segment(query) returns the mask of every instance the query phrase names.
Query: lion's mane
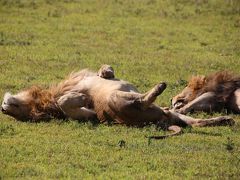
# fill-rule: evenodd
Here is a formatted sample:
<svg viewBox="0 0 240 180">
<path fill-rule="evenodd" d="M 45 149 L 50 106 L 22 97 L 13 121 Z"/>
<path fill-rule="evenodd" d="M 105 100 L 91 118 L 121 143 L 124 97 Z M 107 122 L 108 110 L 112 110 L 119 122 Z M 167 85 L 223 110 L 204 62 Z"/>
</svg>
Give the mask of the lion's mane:
<svg viewBox="0 0 240 180">
<path fill-rule="evenodd" d="M 227 71 L 221 71 L 208 75 L 210 76 L 193 76 L 190 80 L 188 84 L 188 87 L 192 89 L 193 93 L 191 98 L 193 99 L 197 97 L 206 92 L 214 92 L 217 96 L 217 101 L 222 103 L 226 103 L 232 95 L 236 89 L 240 88 L 240 76 L 237 76 Z"/>
<path fill-rule="evenodd" d="M 46 119 L 53 117 L 58 118 L 65 118 L 65 115 L 60 108 L 57 103 L 57 100 L 66 93 L 72 90 L 75 85 L 86 76 L 92 75 L 94 73 L 86 69 L 85 69 L 78 72 L 74 72 L 69 75 L 66 79 L 55 85 L 50 86 L 50 88 L 46 89 L 44 89 L 38 86 L 33 86 L 27 90 L 29 97 L 30 97 L 27 103 L 31 106 L 31 112 L 30 117 L 33 121 L 37 121 L 38 119 L 42 119 L 43 117 Z"/>
</svg>

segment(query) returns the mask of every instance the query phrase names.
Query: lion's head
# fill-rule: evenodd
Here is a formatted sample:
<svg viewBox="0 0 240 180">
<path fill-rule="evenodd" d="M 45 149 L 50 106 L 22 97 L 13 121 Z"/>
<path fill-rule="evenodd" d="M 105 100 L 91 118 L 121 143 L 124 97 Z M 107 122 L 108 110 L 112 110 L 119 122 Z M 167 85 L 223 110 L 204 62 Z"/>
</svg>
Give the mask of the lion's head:
<svg viewBox="0 0 240 180">
<path fill-rule="evenodd" d="M 1 109 L 3 113 L 11 116 L 19 120 L 26 121 L 28 120 L 33 121 L 38 121 L 44 119 L 44 120 L 48 119 L 52 116 L 56 116 L 58 115 L 60 116 L 59 112 L 56 107 L 54 101 L 52 94 L 48 91 L 35 86 L 34 86 L 29 89 L 22 91 L 19 93 L 15 95 L 9 94 L 11 93 L 6 93 L 4 96 Z"/>
<path fill-rule="evenodd" d="M 182 107 L 190 102 L 197 97 L 202 94 L 202 87 L 205 85 L 206 81 L 206 77 L 204 76 L 193 76 L 190 80 L 187 86 L 188 87 L 185 87 L 181 93 L 172 98 L 172 106 L 174 109 L 178 109 Z"/>
</svg>

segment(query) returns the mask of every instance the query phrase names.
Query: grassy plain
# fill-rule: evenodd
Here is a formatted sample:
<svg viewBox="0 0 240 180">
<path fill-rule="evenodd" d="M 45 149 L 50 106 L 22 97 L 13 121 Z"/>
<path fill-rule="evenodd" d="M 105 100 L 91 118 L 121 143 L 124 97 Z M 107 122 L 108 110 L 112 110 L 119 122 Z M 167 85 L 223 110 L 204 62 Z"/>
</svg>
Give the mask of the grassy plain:
<svg viewBox="0 0 240 180">
<path fill-rule="evenodd" d="M 169 84 L 167 90 L 158 98 L 157 104 L 168 107 L 170 98 L 183 88 L 188 78 L 193 74 L 206 74 L 220 70 L 226 69 L 239 74 L 240 66 L 240 4 L 238 0 L 197 0 L 99 0 L 95 1 L 65 0 L 60 1 L 48 0 L 0 0 L 0 97 L 7 91 L 15 92 L 35 84 L 46 86 L 50 83 L 58 82 L 71 71 L 86 68 L 96 70 L 103 64 L 109 64 L 113 66 L 116 72 L 116 76 L 131 82 L 144 92 L 160 81 L 165 81 Z M 66 121 L 54 120 L 48 123 L 28 123 L 18 122 L 7 116 L 0 114 L 0 179 L 16 178 L 31 179 L 85 178 L 94 179 L 195 179 L 209 178 L 214 179 L 238 179 L 240 175 L 240 115 L 232 115 L 237 122 L 235 127 L 225 127 L 186 129 L 184 135 L 159 141 L 150 141 L 144 136 L 165 133 L 152 126 L 141 129 L 131 127 L 99 125 L 95 126 L 90 123 L 80 123 L 72 120 Z M 192 116 L 216 116 L 221 114 L 208 115 L 201 113 Z"/>
</svg>

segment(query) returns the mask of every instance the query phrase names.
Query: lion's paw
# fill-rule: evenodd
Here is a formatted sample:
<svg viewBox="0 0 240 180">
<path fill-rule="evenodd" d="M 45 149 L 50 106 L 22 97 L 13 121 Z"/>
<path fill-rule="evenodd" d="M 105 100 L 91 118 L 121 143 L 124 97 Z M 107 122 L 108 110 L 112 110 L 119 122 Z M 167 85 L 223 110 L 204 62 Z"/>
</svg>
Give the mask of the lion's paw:
<svg viewBox="0 0 240 180">
<path fill-rule="evenodd" d="M 109 65 L 103 65 L 98 72 L 98 76 L 100 76 L 102 78 L 109 79 L 114 78 L 114 72 L 113 68 Z"/>
</svg>

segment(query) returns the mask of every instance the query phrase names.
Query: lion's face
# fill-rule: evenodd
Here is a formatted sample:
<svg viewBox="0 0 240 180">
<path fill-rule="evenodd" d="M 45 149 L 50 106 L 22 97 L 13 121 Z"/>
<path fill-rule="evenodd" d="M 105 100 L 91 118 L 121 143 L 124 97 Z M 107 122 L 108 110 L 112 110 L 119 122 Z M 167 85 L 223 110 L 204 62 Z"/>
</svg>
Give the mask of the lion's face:
<svg viewBox="0 0 240 180">
<path fill-rule="evenodd" d="M 2 104 L 1 109 L 3 113 L 11 116 L 15 118 L 20 120 L 29 119 L 31 111 L 31 107 L 29 101 L 27 92 L 23 92 L 16 95 L 12 95 L 9 93 L 5 93 Z"/>
<path fill-rule="evenodd" d="M 175 109 L 179 109 L 181 108 L 193 100 L 197 97 L 202 94 L 202 88 L 205 86 L 206 82 L 206 77 L 204 76 L 192 76 L 188 84 L 183 90 L 181 93 L 172 98 L 172 107 Z"/>
<path fill-rule="evenodd" d="M 55 108 L 51 106 L 52 98 L 51 94 L 47 91 L 43 90 L 38 87 L 34 86 L 30 88 L 19 93 L 15 95 L 11 95 L 10 93 L 6 93 L 4 96 L 1 109 L 3 113 L 11 116 L 19 120 L 25 121 L 29 120 L 31 121 L 44 120 L 42 119 L 47 120 L 51 118 L 49 112 L 46 111 L 50 111 L 54 109 Z"/>
<path fill-rule="evenodd" d="M 185 87 L 181 93 L 172 98 L 172 107 L 175 109 L 179 109 L 187 104 L 194 99 L 194 93 L 193 89 L 189 88 L 190 87 Z"/>
</svg>

